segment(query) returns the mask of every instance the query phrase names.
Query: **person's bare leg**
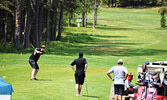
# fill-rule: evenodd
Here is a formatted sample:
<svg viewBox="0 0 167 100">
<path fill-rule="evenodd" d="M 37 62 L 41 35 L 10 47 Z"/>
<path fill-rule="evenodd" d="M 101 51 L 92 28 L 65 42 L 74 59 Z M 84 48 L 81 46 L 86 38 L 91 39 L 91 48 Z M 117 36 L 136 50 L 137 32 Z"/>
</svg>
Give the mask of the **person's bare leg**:
<svg viewBox="0 0 167 100">
<path fill-rule="evenodd" d="M 79 84 L 76 84 L 76 96 L 79 96 L 80 92 L 79 94 Z"/>
<path fill-rule="evenodd" d="M 114 100 L 118 100 L 118 95 L 115 95 L 114 98 Z"/>
<path fill-rule="evenodd" d="M 31 79 L 34 78 L 35 78 L 36 73 L 36 69 L 34 69 L 33 68 L 32 73 Z"/>
<path fill-rule="evenodd" d="M 119 99 L 120 100 L 122 100 L 122 96 L 120 95 L 118 95 Z"/>
<path fill-rule="evenodd" d="M 35 72 L 35 78 L 37 74 L 39 70 L 39 69 L 36 69 Z"/>
<path fill-rule="evenodd" d="M 79 94 L 81 94 L 82 85 L 79 85 Z"/>
</svg>

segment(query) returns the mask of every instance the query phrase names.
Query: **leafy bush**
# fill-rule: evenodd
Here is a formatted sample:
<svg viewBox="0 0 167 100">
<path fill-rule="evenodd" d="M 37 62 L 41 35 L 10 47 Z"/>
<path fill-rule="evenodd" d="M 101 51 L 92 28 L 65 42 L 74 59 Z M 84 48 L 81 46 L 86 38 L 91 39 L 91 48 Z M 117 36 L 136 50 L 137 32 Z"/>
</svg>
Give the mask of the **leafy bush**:
<svg viewBox="0 0 167 100">
<path fill-rule="evenodd" d="M 158 13 L 160 13 L 161 17 L 160 23 L 161 25 L 161 27 L 166 27 L 166 22 L 165 13 L 167 13 L 167 11 L 166 7 L 161 7 L 163 8 L 159 8 Z"/>
<path fill-rule="evenodd" d="M 77 34 L 71 34 L 73 33 L 67 35 L 63 37 L 62 36 L 62 40 L 63 42 L 76 43 L 83 43 L 90 42 L 96 40 L 92 37 L 90 36 L 92 35 L 84 34 L 85 33 Z"/>
</svg>

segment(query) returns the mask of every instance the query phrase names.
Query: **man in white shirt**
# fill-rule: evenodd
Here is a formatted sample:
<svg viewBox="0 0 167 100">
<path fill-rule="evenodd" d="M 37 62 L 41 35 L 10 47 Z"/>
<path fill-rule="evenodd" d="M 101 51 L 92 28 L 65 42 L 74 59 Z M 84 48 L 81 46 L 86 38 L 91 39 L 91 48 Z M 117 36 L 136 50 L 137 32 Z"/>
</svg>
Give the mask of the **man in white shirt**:
<svg viewBox="0 0 167 100">
<path fill-rule="evenodd" d="M 118 60 L 118 65 L 111 68 L 107 73 L 108 77 L 111 79 L 112 79 L 111 75 L 109 74 L 114 73 L 114 91 L 115 89 L 114 93 L 115 91 L 115 97 L 114 95 L 115 100 L 117 100 L 119 97 L 119 100 L 122 100 L 122 95 L 124 90 L 125 80 L 127 79 L 128 73 L 127 68 L 121 65 L 123 65 L 123 60 L 121 59 Z"/>
</svg>

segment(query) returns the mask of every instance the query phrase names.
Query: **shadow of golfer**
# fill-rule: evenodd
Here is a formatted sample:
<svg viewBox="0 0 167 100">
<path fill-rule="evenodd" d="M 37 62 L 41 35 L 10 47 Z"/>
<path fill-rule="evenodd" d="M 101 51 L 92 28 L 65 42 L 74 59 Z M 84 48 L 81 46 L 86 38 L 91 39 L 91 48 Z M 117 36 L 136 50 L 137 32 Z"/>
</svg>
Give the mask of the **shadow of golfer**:
<svg viewBox="0 0 167 100">
<path fill-rule="evenodd" d="M 87 95 L 89 96 L 85 95 L 81 95 L 84 97 L 95 98 L 101 98 L 97 96 L 91 96 Z"/>
<path fill-rule="evenodd" d="M 38 81 L 51 81 L 53 80 L 47 79 L 38 79 Z"/>
</svg>

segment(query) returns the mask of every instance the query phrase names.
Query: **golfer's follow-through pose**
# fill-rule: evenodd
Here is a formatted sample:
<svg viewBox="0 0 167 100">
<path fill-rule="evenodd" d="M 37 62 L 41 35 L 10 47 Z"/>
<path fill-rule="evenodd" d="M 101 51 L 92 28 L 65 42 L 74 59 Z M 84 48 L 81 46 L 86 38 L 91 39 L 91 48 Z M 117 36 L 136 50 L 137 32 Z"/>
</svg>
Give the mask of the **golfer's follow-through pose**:
<svg viewBox="0 0 167 100">
<path fill-rule="evenodd" d="M 113 100 L 117 100 L 119 97 L 119 100 L 122 100 L 122 96 L 124 89 L 125 80 L 127 79 L 128 72 L 126 67 L 122 66 L 123 64 L 123 60 L 121 59 L 118 60 L 118 65 L 111 68 L 107 73 L 108 77 L 113 80 L 110 74 L 113 73 L 114 73 L 114 90 L 115 94 L 114 98 L 116 98 Z"/>
<path fill-rule="evenodd" d="M 42 45 L 41 48 L 36 48 L 34 52 L 29 58 L 29 62 L 33 69 L 32 72 L 31 80 L 37 80 L 36 77 L 37 74 L 39 70 L 39 66 L 38 66 L 37 62 L 40 57 L 40 55 L 44 54 L 45 49 L 45 45 Z"/>
<path fill-rule="evenodd" d="M 79 58 L 75 59 L 71 64 L 71 67 L 75 73 L 75 77 L 76 87 L 76 96 L 82 96 L 81 93 L 82 86 L 84 82 L 85 75 L 87 68 L 88 65 L 86 60 L 87 59 L 83 58 L 83 54 L 81 51 L 79 54 Z M 75 70 L 74 65 L 76 65 L 76 69 Z"/>
</svg>

